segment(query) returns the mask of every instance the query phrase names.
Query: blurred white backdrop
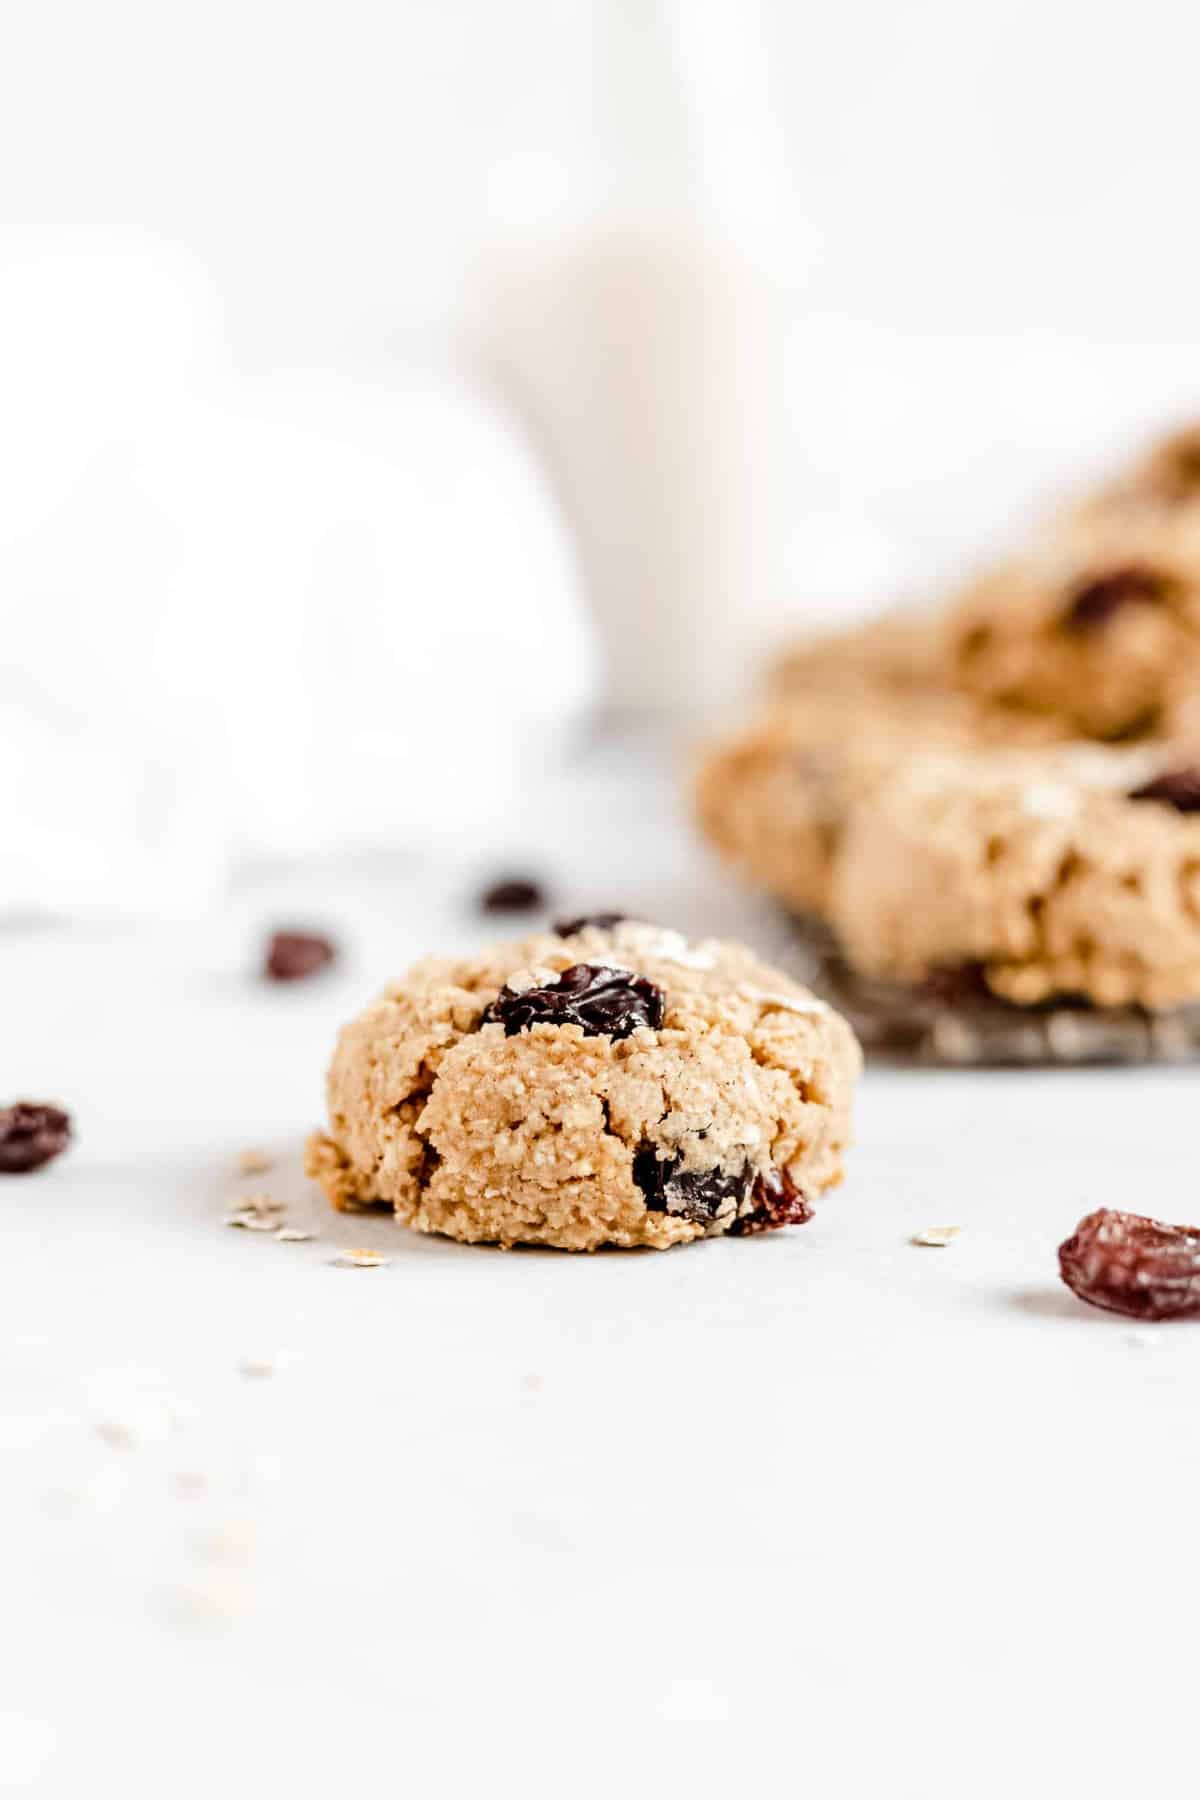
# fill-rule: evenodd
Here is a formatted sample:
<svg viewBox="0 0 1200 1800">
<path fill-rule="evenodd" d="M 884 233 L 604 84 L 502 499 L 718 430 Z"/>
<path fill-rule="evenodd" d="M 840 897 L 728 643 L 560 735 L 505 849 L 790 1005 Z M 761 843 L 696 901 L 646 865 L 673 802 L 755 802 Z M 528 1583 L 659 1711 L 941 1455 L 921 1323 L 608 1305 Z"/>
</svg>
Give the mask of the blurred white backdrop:
<svg viewBox="0 0 1200 1800">
<path fill-rule="evenodd" d="M 1189 223 L 1200 176 L 1200 130 L 1189 90 L 1200 24 L 1170 0 L 1115 15 L 1069 0 L 912 3 L 639 5 L 636 0 L 344 0 L 338 7 L 253 0 L 182 10 L 138 0 L 46 0 L 7 13 L 0 35 L 0 468 L 0 613 L 5 639 L 0 725 L 6 768 L 22 770 L 0 896 L 7 907 L 201 895 L 241 855 L 409 842 L 435 824 L 461 830 L 516 803 L 523 768 L 559 743 L 596 697 L 596 666 L 569 537 L 538 461 L 475 374 L 491 264 L 527 232 L 582 231 L 613 199 L 606 166 L 624 118 L 605 61 L 613 14 L 666 31 L 684 90 L 684 128 L 649 76 L 637 104 L 633 175 L 711 209 L 716 234 L 746 239 L 785 305 L 774 369 L 784 433 L 771 460 L 787 505 L 771 602 L 775 624 L 854 612 L 944 578 L 1135 434 L 1200 401 L 1199 254 Z"/>
</svg>

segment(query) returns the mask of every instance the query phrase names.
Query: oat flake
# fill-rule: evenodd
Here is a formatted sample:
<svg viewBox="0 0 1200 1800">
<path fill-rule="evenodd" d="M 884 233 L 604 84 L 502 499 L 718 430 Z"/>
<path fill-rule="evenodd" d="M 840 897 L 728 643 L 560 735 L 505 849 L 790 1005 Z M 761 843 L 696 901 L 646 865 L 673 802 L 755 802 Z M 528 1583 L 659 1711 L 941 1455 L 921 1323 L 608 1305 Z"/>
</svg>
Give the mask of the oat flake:
<svg viewBox="0 0 1200 1800">
<path fill-rule="evenodd" d="M 378 1252 L 367 1248 L 341 1249 L 333 1259 L 334 1266 L 361 1268 L 372 1268 L 385 1265 L 388 1259 Z"/>
</svg>

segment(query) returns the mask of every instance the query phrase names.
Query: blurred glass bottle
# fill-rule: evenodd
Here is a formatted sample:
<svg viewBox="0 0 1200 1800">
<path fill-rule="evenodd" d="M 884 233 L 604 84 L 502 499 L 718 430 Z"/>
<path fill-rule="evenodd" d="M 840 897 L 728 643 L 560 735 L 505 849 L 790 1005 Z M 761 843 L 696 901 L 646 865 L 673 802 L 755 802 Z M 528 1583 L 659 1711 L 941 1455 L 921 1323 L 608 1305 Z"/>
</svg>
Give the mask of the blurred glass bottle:
<svg viewBox="0 0 1200 1800">
<path fill-rule="evenodd" d="M 494 171 L 489 240 L 480 286 L 482 347 L 491 372 L 526 419 L 572 526 L 607 663 L 609 706 L 619 711 L 700 712 L 712 710 L 744 688 L 781 620 L 785 534 L 785 292 L 796 245 L 785 224 L 785 155 L 771 93 L 763 16 L 754 5 L 717 0 L 605 0 L 593 9 L 584 67 L 565 72 L 553 130 L 535 100 Z"/>
</svg>

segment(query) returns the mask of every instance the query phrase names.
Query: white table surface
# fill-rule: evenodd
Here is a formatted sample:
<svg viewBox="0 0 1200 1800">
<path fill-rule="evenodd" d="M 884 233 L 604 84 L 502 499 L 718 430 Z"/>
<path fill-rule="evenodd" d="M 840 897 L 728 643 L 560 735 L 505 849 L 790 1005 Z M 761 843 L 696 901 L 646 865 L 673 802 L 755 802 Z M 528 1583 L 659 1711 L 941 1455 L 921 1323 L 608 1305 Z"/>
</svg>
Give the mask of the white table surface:
<svg viewBox="0 0 1200 1800">
<path fill-rule="evenodd" d="M 1004 1073 L 870 1071 L 862 1086 L 850 1179 L 804 1230 L 671 1252 L 583 1257 L 464 1248 L 329 1214 L 298 1169 L 335 1026 L 418 951 L 467 945 L 483 930 L 468 904 L 477 865 L 433 859 L 262 877 L 202 924 L 107 932 L 15 931 L 0 937 L 0 1094 L 60 1098 L 77 1118 L 77 1147 L 39 1177 L 4 1181 L 0 1295 L 0 1791 L 38 1794 L 469 1793 L 514 1782 L 527 1794 L 666 1791 L 924 1796 L 1191 1791 L 1200 1331 L 1188 1325 L 1139 1328 L 1082 1307 L 1057 1282 L 1055 1247 L 1082 1213 L 1103 1203 L 1197 1218 L 1195 1071 Z M 565 905 L 623 904 L 693 930 L 762 932 L 765 913 L 722 882 L 675 821 L 663 772 L 610 754 L 534 795 L 518 862 L 537 850 Z M 266 987 L 250 974 L 263 927 L 310 916 L 333 923 L 350 949 L 339 973 L 291 990 Z M 256 1184 L 278 1193 L 317 1239 L 291 1245 L 223 1227 L 229 1198 Z M 279 1158 L 268 1178 L 239 1182 L 233 1161 L 249 1145 Z M 390 1259 L 372 1271 L 331 1265 L 342 1244 L 374 1245 Z M 963 1228 L 951 1249 L 914 1249 L 910 1233 L 941 1223 Z M 240 1374 L 245 1357 L 287 1358 L 272 1376 Z"/>
</svg>

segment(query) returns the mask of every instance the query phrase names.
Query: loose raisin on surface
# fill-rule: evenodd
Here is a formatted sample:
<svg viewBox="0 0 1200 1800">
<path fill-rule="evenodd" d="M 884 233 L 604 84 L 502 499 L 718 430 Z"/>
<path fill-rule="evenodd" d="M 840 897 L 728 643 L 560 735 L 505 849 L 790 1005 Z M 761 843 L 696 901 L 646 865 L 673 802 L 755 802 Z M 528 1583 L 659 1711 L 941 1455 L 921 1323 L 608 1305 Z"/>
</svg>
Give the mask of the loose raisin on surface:
<svg viewBox="0 0 1200 1800">
<path fill-rule="evenodd" d="M 1166 596 L 1167 582 L 1152 569 L 1130 566 L 1083 582 L 1073 591 L 1062 616 L 1062 623 L 1070 630 L 1086 631 L 1107 625 L 1115 615 L 1131 604 L 1160 604 Z"/>
<path fill-rule="evenodd" d="M 67 1147 L 71 1134 L 71 1122 L 68 1113 L 51 1105 L 20 1100 L 8 1108 L 0 1109 L 0 1174 L 20 1174 L 36 1170 L 56 1157 Z"/>
<path fill-rule="evenodd" d="M 526 877 L 509 877 L 495 882 L 485 889 L 480 896 L 479 903 L 483 912 L 498 913 L 532 911 L 542 906 L 545 901 L 544 890 L 537 881 Z"/>
<path fill-rule="evenodd" d="M 602 912 L 556 921 L 553 925 L 553 930 L 559 937 L 566 938 L 576 935 L 589 927 L 600 930 L 609 931 L 624 921 L 627 915 L 617 912 Z"/>
<path fill-rule="evenodd" d="M 1085 1217 L 1058 1251 L 1061 1278 L 1080 1299 L 1096 1306 L 1138 1319 L 1160 1320 L 1200 1313 L 1200 1229 L 1166 1224 L 1143 1216 L 1104 1208 Z"/>
<path fill-rule="evenodd" d="M 1132 791 L 1128 797 L 1135 801 L 1152 801 L 1166 804 L 1185 814 L 1200 812 L 1200 766 L 1186 766 L 1165 772 Z"/>
<path fill-rule="evenodd" d="M 331 964 L 337 957 L 336 947 L 330 939 L 321 935 L 285 930 L 274 933 L 269 943 L 264 966 L 266 978 L 276 981 L 293 981 L 307 978 Z"/>
<path fill-rule="evenodd" d="M 733 1174 L 721 1171 L 692 1172 L 683 1170 L 681 1158 L 660 1159 L 651 1147 L 644 1147 L 634 1155 L 633 1177 L 643 1193 L 648 1211 L 667 1212 L 701 1224 L 709 1224 L 724 1214 L 732 1214 L 728 1229 L 730 1235 L 752 1235 L 807 1221 L 812 1217 L 812 1208 L 784 1168 L 756 1176 L 748 1166 Z"/>
<path fill-rule="evenodd" d="M 553 982 L 516 993 L 505 987 L 483 1013 L 481 1025 L 499 1021 L 510 1038 L 537 1023 L 579 1026 L 585 1034 L 623 1039 L 642 1026 L 658 1029 L 665 1015 L 665 994 L 647 979 L 625 969 L 583 963 L 570 966 Z"/>
</svg>

